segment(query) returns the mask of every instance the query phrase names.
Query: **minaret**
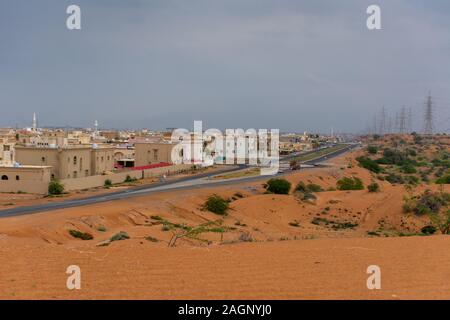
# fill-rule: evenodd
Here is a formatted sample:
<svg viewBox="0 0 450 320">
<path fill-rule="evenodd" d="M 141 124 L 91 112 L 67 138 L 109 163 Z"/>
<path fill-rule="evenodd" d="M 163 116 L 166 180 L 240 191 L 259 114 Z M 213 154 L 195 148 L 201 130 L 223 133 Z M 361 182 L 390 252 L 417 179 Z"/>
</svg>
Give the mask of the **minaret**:
<svg viewBox="0 0 450 320">
<path fill-rule="evenodd" d="M 95 131 L 94 129 L 94 136 L 97 137 L 98 135 L 98 122 L 96 119 L 94 122 Z"/>
<path fill-rule="evenodd" d="M 33 131 L 37 131 L 37 120 L 36 113 L 33 113 L 33 117 L 32 128 Z"/>
</svg>

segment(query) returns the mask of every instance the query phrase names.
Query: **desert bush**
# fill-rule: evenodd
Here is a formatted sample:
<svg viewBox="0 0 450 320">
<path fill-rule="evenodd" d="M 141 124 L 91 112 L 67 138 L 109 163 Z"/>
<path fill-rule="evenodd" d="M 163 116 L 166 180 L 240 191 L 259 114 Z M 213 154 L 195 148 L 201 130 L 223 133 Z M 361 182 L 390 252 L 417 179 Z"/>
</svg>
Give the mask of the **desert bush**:
<svg viewBox="0 0 450 320">
<path fill-rule="evenodd" d="M 345 177 L 337 181 L 337 186 L 338 190 L 363 190 L 364 188 L 362 181 L 358 178 L 356 177 L 348 178 L 350 177 Z"/>
<path fill-rule="evenodd" d="M 124 181 L 125 183 L 129 183 L 134 182 L 138 179 L 134 178 L 133 178 L 129 175 L 127 175 Z"/>
<path fill-rule="evenodd" d="M 405 182 L 412 185 L 416 185 L 419 184 L 420 180 L 419 177 L 413 175 L 409 175 L 405 177 Z"/>
<path fill-rule="evenodd" d="M 382 169 L 377 162 L 369 158 L 365 157 L 358 157 L 356 159 L 361 167 L 362 167 L 372 172 L 376 173 L 380 173 L 382 170 Z"/>
<path fill-rule="evenodd" d="M 48 188 L 48 193 L 51 195 L 61 195 L 64 191 L 64 186 L 57 180 L 53 180 L 49 183 Z"/>
<path fill-rule="evenodd" d="M 145 236 L 145 240 L 152 242 L 156 242 L 160 241 L 158 239 L 151 236 L 147 236 L 146 238 Z"/>
<path fill-rule="evenodd" d="M 404 178 L 400 175 L 398 175 L 393 173 L 389 173 L 384 179 L 392 184 L 404 184 L 405 182 Z"/>
<path fill-rule="evenodd" d="M 406 164 L 401 167 L 401 171 L 404 173 L 409 174 L 413 174 L 417 173 L 417 170 L 412 164 L 408 163 L 410 164 Z"/>
<path fill-rule="evenodd" d="M 447 212 L 443 212 L 434 214 L 430 214 L 429 217 L 433 225 L 437 227 L 437 229 L 439 229 L 442 234 L 450 234 L 450 210 L 445 211 Z"/>
<path fill-rule="evenodd" d="M 412 212 L 420 216 L 427 214 L 431 215 L 438 214 L 442 208 L 447 208 L 450 204 L 450 194 L 443 192 L 433 192 L 427 189 L 422 195 L 411 198 L 405 198 L 403 208 L 404 212 Z"/>
<path fill-rule="evenodd" d="M 72 230 L 74 229 L 70 230 L 69 229 L 69 234 L 75 238 L 77 238 L 83 240 L 92 240 L 93 238 L 93 237 L 90 233 L 86 233 L 76 230 Z"/>
<path fill-rule="evenodd" d="M 296 185 L 295 190 L 295 191 L 302 192 L 307 192 L 307 188 L 305 183 L 301 181 Z"/>
<path fill-rule="evenodd" d="M 112 185 L 112 181 L 110 179 L 106 179 L 104 182 L 104 186 L 107 187 L 111 187 Z"/>
<path fill-rule="evenodd" d="M 421 228 L 421 233 L 425 234 L 426 235 L 430 235 L 434 234 L 437 230 L 437 228 L 432 225 L 428 225 Z"/>
<path fill-rule="evenodd" d="M 321 186 L 316 184 L 311 183 L 306 186 L 308 191 L 311 192 L 322 192 L 323 190 Z"/>
<path fill-rule="evenodd" d="M 311 183 L 307 185 L 303 182 L 301 181 L 296 185 L 295 190 L 297 192 L 302 192 L 307 193 L 320 192 L 324 191 L 322 187 L 319 185 Z"/>
<path fill-rule="evenodd" d="M 450 173 L 449 175 L 443 176 L 436 180 L 436 184 L 450 184 Z"/>
<path fill-rule="evenodd" d="M 271 178 L 267 183 L 267 191 L 271 192 L 275 194 L 289 194 L 289 192 L 291 188 L 291 183 L 285 179 L 281 178 Z"/>
<path fill-rule="evenodd" d="M 367 152 L 370 154 L 377 154 L 378 150 L 378 147 L 373 145 L 369 145 L 367 148 Z"/>
<path fill-rule="evenodd" d="M 386 164 L 402 166 L 413 162 L 408 156 L 406 153 L 397 150 L 393 150 L 388 148 L 383 151 L 383 157 L 376 160 L 377 163 L 382 164 Z"/>
<path fill-rule="evenodd" d="M 209 211 L 220 215 L 224 215 L 226 214 L 228 209 L 229 209 L 229 202 L 218 195 L 214 194 L 210 195 L 206 201 L 203 206 L 204 209 Z"/>
<path fill-rule="evenodd" d="M 367 188 L 369 192 L 374 193 L 379 191 L 380 189 L 380 187 L 378 183 L 372 183 L 370 184 L 369 184 Z"/>
<path fill-rule="evenodd" d="M 408 149 L 407 151 L 408 155 L 415 157 L 417 156 L 417 154 L 416 150 L 412 149 Z"/>
<path fill-rule="evenodd" d="M 126 233 L 128 232 L 121 231 L 120 232 L 112 236 L 110 239 L 111 243 L 113 241 L 118 241 L 125 240 L 130 238 L 128 234 Z"/>
</svg>

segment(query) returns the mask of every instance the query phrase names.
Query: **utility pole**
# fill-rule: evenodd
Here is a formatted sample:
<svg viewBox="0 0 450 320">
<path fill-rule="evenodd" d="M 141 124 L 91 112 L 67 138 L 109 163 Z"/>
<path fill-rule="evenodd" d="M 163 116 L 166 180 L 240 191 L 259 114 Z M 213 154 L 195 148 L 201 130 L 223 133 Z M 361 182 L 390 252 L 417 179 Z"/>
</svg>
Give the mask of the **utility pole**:
<svg viewBox="0 0 450 320">
<path fill-rule="evenodd" d="M 386 132 L 386 111 L 384 106 L 383 106 L 381 111 L 380 128 L 380 135 L 384 135 Z"/>
<path fill-rule="evenodd" d="M 432 135 L 433 133 L 433 103 L 431 95 L 431 93 L 430 92 L 427 98 L 425 106 L 424 123 L 424 134 L 428 135 Z"/>
<path fill-rule="evenodd" d="M 388 119 L 388 123 L 387 128 L 388 133 L 391 134 L 393 133 L 393 122 L 392 115 L 390 115 Z"/>
<path fill-rule="evenodd" d="M 394 129 L 394 133 L 398 133 L 399 132 L 400 124 L 400 120 L 398 110 L 395 115 L 395 122 Z"/>
<path fill-rule="evenodd" d="M 399 120 L 399 128 L 400 134 L 404 134 L 406 131 L 406 111 L 404 105 L 401 109 Z"/>
<path fill-rule="evenodd" d="M 407 122 L 408 131 L 409 133 L 413 132 L 413 118 L 412 109 L 413 108 L 409 107 L 408 114 L 408 124 Z"/>
</svg>

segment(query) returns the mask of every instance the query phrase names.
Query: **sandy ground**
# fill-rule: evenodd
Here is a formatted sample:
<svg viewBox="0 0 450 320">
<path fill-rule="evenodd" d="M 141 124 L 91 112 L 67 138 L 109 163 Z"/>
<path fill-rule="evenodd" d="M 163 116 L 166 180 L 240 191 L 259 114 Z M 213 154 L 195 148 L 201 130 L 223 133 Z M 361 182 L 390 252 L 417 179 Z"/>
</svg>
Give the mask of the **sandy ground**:
<svg viewBox="0 0 450 320">
<path fill-rule="evenodd" d="M 369 237 L 367 232 L 381 230 L 387 234 L 414 234 L 430 221 L 402 212 L 403 196 L 423 192 L 425 185 L 410 190 L 381 181 L 381 192 L 353 191 L 330 191 L 317 193 L 317 200 L 310 202 L 301 201 L 294 195 L 279 195 L 265 194 L 261 181 L 221 187 L 167 192 L 88 206 L 15 217 L 0 219 L 0 298 L 7 299 L 63 299 L 67 298 L 84 299 L 130 298 L 143 299 L 200 299 L 209 298 L 238 299 L 419 299 L 450 298 L 450 285 L 447 280 L 450 275 L 450 237 L 442 236 L 420 237 Z M 338 178 L 345 176 L 358 176 L 367 184 L 374 180 L 369 172 L 354 165 L 354 153 L 333 160 L 334 167 L 295 172 L 287 177 L 294 185 L 300 181 L 318 183 L 325 189 L 335 186 Z M 175 247 L 167 247 L 175 231 L 164 231 L 160 219 L 193 227 L 209 222 L 215 222 L 229 230 L 225 234 L 205 233 L 194 239 L 180 239 Z M 224 217 L 202 210 L 202 205 L 207 197 L 214 193 L 232 199 L 230 213 Z M 71 291 L 66 288 L 66 268 L 70 265 L 79 265 L 82 273 L 82 290 Z M 369 265 L 379 265 L 382 272 L 382 290 L 368 290 L 366 286 L 367 275 L 366 270 Z M 339 222 L 350 222 L 356 224 L 356 228 L 334 229 L 328 225 L 318 225 L 311 222 L 316 218 Z M 97 246 L 119 231 L 126 231 L 132 239 L 112 242 L 109 246 Z M 91 233 L 95 239 L 86 241 L 72 238 L 68 232 L 70 228 Z M 254 242 L 242 242 L 244 236 Z M 157 242 L 147 241 L 149 235 Z"/>
<path fill-rule="evenodd" d="M 50 250 L 45 244 L 40 246 L 26 244 L 1 248 L 2 257 L 0 267 L 0 296 L 4 299 L 26 298 L 65 299 L 217 299 L 426 299 L 450 299 L 450 285 L 448 281 L 450 270 L 450 237 L 425 237 L 387 239 L 348 239 L 332 240 L 326 239 L 264 243 L 249 243 L 209 247 L 175 248 L 169 249 L 137 240 L 124 241 L 108 247 L 93 249 L 89 247 L 56 246 Z M 80 266 L 82 289 L 71 291 L 66 288 L 66 267 L 74 264 Z M 374 264 L 381 267 L 381 290 L 367 290 L 367 267 Z"/>
</svg>

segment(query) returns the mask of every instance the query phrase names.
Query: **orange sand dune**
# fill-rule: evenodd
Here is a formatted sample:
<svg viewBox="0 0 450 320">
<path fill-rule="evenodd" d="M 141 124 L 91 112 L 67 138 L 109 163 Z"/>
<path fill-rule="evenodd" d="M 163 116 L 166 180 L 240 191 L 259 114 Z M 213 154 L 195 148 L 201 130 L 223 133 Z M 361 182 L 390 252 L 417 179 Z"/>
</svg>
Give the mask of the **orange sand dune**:
<svg viewBox="0 0 450 320">
<path fill-rule="evenodd" d="M 450 298 L 450 286 L 447 281 L 450 269 L 449 237 L 438 236 L 398 238 L 370 238 L 367 233 L 382 229 L 384 235 L 415 234 L 429 222 L 427 218 L 402 213 L 403 196 L 413 194 L 419 194 L 426 188 L 438 188 L 434 185 L 419 186 L 412 190 L 379 181 L 381 193 L 370 193 L 366 190 L 356 191 L 329 191 L 316 193 L 317 200 L 308 202 L 302 201 L 295 195 L 281 195 L 265 194 L 261 181 L 219 187 L 167 192 L 82 207 L 0 219 L 0 299 L 25 298 L 74 298 L 91 299 L 102 298 L 176 299 L 181 298 L 268 299 L 316 299 L 329 298 L 348 299 L 385 298 L 389 299 Z M 356 166 L 354 159 L 358 151 L 333 160 L 333 167 L 296 172 L 287 176 L 294 186 L 300 181 L 318 184 L 324 189 L 336 186 L 336 181 L 343 176 L 358 176 L 367 185 L 375 179 L 369 172 Z M 175 247 L 167 247 L 175 231 L 164 230 L 160 219 L 192 227 L 218 220 L 228 231 L 224 233 L 203 233 L 196 239 L 180 238 Z M 203 203 L 212 192 L 232 200 L 228 216 L 221 216 L 202 210 Z M 66 268 L 70 265 L 80 265 L 82 272 L 82 290 L 72 292 L 66 288 Z M 379 265 L 382 271 L 382 290 L 371 291 L 366 288 L 366 270 L 369 265 Z M 113 242 L 107 247 L 97 245 L 120 231 L 126 231 L 132 239 Z M 356 227 L 335 229 L 326 224 L 312 223 L 318 218 L 341 223 L 353 223 Z M 95 239 L 86 241 L 73 238 L 69 233 L 70 228 L 91 233 Z M 242 242 L 244 237 L 254 242 Z M 148 241 L 149 236 L 157 242 Z"/>
<path fill-rule="evenodd" d="M 54 246 L 50 251 L 47 245 L 1 245 L 0 272 L 0 295 L 2 299 L 26 298 L 65 299 L 107 299 L 111 298 L 160 299 L 326 299 L 450 299 L 450 287 L 448 277 L 450 266 L 449 237 L 424 237 L 377 239 L 329 239 L 239 244 L 208 247 L 180 247 L 168 249 L 151 243 L 134 240 L 125 241 L 101 248 L 62 246 Z M 66 267 L 74 264 L 80 266 L 82 274 L 82 290 L 69 291 L 66 287 Z M 381 267 L 381 290 L 368 290 L 366 286 L 366 268 L 373 263 Z"/>
</svg>

